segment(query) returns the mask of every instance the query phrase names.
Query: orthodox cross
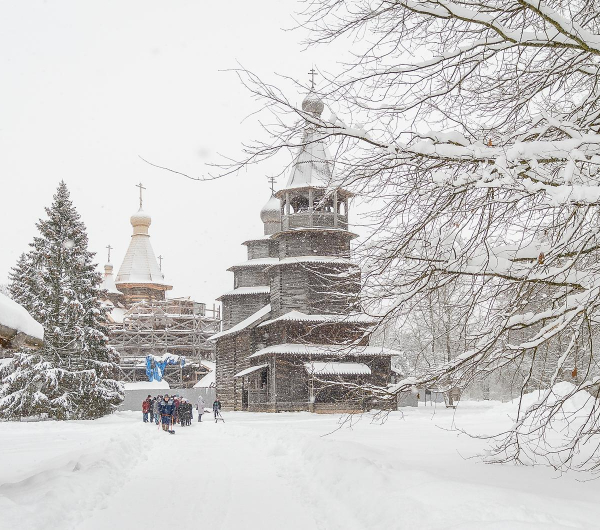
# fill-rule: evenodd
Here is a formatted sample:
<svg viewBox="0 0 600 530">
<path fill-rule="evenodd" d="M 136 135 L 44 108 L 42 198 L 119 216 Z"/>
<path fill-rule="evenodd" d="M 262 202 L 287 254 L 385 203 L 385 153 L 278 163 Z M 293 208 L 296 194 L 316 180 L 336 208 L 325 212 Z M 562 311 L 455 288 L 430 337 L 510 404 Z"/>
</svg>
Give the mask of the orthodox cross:
<svg viewBox="0 0 600 530">
<path fill-rule="evenodd" d="M 160 255 L 158 256 L 159 264 L 159 268 L 162 272 L 162 262 L 163 258 L 162 255 Z"/>
<path fill-rule="evenodd" d="M 111 251 L 113 248 L 110 244 L 106 247 L 108 250 L 108 263 L 110 263 L 110 259 Z"/>
<path fill-rule="evenodd" d="M 314 88 L 315 84 L 315 75 L 318 75 L 316 71 L 314 69 L 314 67 L 308 72 L 311 77 L 311 88 L 315 89 Z"/>
<path fill-rule="evenodd" d="M 140 192 L 140 199 L 139 197 L 140 203 L 140 211 L 142 208 L 143 200 L 142 195 L 142 191 L 146 189 L 142 184 L 141 182 L 135 187 L 138 187 Z"/>
<path fill-rule="evenodd" d="M 272 177 L 267 177 L 268 182 L 269 181 L 271 188 L 272 195 L 274 195 L 274 187 L 276 180 L 276 178 L 271 176 Z"/>
</svg>

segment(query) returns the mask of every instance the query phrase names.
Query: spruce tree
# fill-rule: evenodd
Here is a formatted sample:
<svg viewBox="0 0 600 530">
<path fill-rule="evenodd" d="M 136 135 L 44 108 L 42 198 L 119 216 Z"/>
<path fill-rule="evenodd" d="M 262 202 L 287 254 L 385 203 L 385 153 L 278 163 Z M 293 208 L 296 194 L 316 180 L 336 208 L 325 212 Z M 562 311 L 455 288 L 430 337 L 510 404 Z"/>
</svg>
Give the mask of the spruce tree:
<svg viewBox="0 0 600 530">
<path fill-rule="evenodd" d="M 118 356 L 115 350 L 108 345 L 106 322 L 106 309 L 99 303 L 104 294 L 101 288 L 101 275 L 95 271 L 94 253 L 87 251 L 88 241 L 85 227 L 72 203 L 65 183 L 61 181 L 50 208 L 46 208 L 47 219 L 38 221 L 39 236 L 35 237 L 29 253 L 22 256 L 12 271 L 10 289 L 16 301 L 25 306 L 44 327 L 44 344 L 39 352 L 20 351 L 2 372 L 3 387 L 0 391 L 0 414 L 7 418 L 44 413 L 57 419 L 94 419 L 111 412 L 123 399 L 120 383 L 116 380 Z"/>
<path fill-rule="evenodd" d="M 41 309 L 37 295 L 40 279 L 39 273 L 33 263 L 32 252 L 28 253 L 22 253 L 16 264 L 9 273 L 9 282 L 8 289 L 10 297 L 15 301 L 21 305 L 37 320 L 41 317 Z"/>
</svg>

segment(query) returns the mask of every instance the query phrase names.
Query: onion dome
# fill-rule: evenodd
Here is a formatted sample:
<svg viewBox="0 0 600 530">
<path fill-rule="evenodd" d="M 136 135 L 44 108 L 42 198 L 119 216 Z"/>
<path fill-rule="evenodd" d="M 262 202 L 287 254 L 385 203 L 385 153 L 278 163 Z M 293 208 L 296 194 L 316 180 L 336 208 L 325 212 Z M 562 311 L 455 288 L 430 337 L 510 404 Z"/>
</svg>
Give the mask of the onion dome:
<svg viewBox="0 0 600 530">
<path fill-rule="evenodd" d="M 272 195 L 268 201 L 261 210 L 260 215 L 261 219 L 263 223 L 274 222 L 279 222 L 281 218 L 281 209 L 280 200 L 273 195 Z"/>
<path fill-rule="evenodd" d="M 324 102 L 311 90 L 305 98 L 302 103 L 302 108 L 304 112 L 310 113 L 319 118 L 324 109 Z"/>
<path fill-rule="evenodd" d="M 134 234 L 148 234 L 148 229 L 151 224 L 151 216 L 142 210 L 141 209 L 130 217 L 130 222 L 134 229 Z"/>
</svg>

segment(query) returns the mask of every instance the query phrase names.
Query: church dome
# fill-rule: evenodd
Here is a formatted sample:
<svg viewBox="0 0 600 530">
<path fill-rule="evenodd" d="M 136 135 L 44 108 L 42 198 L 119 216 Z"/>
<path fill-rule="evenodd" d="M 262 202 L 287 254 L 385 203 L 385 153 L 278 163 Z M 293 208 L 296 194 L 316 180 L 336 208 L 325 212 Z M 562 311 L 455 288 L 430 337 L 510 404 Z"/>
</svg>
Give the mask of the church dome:
<svg viewBox="0 0 600 530">
<path fill-rule="evenodd" d="M 273 195 L 272 195 L 266 204 L 262 208 L 260 213 L 261 219 L 263 223 L 272 222 L 280 222 L 281 212 L 280 200 Z"/>
<path fill-rule="evenodd" d="M 304 99 L 302 103 L 302 108 L 304 112 L 310 113 L 318 117 L 321 115 L 324 109 L 324 104 L 322 100 L 311 90 Z"/>
<path fill-rule="evenodd" d="M 131 216 L 130 221 L 132 226 L 135 227 L 142 226 L 149 227 L 151 223 L 151 219 L 150 215 L 140 209 L 139 211 Z"/>
</svg>

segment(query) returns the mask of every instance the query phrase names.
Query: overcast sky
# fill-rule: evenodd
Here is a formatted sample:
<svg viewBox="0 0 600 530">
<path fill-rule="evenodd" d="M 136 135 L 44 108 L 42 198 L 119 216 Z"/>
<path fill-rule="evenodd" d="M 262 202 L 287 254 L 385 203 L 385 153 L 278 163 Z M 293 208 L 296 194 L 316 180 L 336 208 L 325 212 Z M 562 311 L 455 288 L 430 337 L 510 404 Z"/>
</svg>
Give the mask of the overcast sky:
<svg viewBox="0 0 600 530">
<path fill-rule="evenodd" d="M 128 245 L 132 229 L 128 217 L 138 209 L 138 181 L 146 187 L 144 209 L 152 215 L 151 240 L 156 254 L 164 256 L 163 270 L 174 287 L 173 296 L 191 296 L 210 305 L 222 292 L 232 289 L 233 277 L 226 268 L 246 258 L 242 241 L 263 234 L 259 211 L 270 195 L 265 176 L 281 169 L 267 164 L 240 175 L 200 184 L 145 165 L 137 156 L 199 176 L 208 172 L 207 163 L 219 161 L 219 154 L 237 157 L 242 143 L 261 133 L 255 119 L 244 119 L 258 107 L 233 73 L 221 71 L 241 64 L 272 81 L 276 73 L 304 80 L 313 64 L 325 69 L 332 67 L 339 56 L 332 48 L 303 51 L 301 31 L 282 31 L 295 25 L 292 16 L 299 6 L 294 0 L 206 2 L 199 0 L 68 0 L 28 1 L 0 0 L 0 172 L 2 201 L 0 208 L 0 283 L 6 283 L 8 272 L 35 234 L 35 223 L 49 204 L 59 181 L 64 178 L 88 230 L 91 248 L 102 266 L 106 260 L 106 245 L 113 246 L 112 261 L 117 272 Z M 304 95 L 298 92 L 286 93 L 290 99 L 299 103 Z"/>
</svg>

